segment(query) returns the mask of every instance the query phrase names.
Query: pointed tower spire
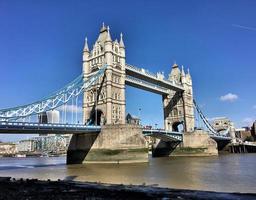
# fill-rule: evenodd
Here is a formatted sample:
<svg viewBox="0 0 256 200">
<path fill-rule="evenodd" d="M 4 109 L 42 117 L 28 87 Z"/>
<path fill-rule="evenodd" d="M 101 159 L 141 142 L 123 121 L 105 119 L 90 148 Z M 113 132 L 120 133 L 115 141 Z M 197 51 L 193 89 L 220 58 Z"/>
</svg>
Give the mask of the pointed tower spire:
<svg viewBox="0 0 256 200">
<path fill-rule="evenodd" d="M 100 32 L 103 32 L 107 29 L 103 21 L 102 26 Z"/>
<path fill-rule="evenodd" d="M 188 67 L 186 77 L 191 78 L 190 71 Z"/>
<path fill-rule="evenodd" d="M 124 34 L 120 33 L 120 39 L 119 46 L 123 48 L 125 47 L 124 44 L 123 39 L 123 35 Z"/>
<path fill-rule="evenodd" d="M 110 29 L 108 25 L 107 30 L 107 36 L 106 41 L 112 41 L 110 34 Z"/>
<path fill-rule="evenodd" d="M 178 68 L 178 66 L 175 60 L 174 63 L 172 67 L 173 68 Z"/>
<path fill-rule="evenodd" d="M 89 52 L 89 49 L 87 41 L 87 37 L 85 37 L 85 42 L 83 51 L 85 52 Z"/>
<path fill-rule="evenodd" d="M 181 75 L 184 76 L 185 76 L 184 67 L 182 64 L 181 68 L 182 66 Z"/>
</svg>

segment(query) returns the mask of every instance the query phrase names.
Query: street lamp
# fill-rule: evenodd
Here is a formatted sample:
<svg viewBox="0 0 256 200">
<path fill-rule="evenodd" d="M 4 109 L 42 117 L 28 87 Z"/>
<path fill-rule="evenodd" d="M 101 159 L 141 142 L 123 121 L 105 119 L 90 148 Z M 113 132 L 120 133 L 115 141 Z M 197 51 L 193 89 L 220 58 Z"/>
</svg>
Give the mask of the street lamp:
<svg viewBox="0 0 256 200">
<path fill-rule="evenodd" d="M 158 126 L 157 122 L 155 125 L 155 129 L 157 129 L 157 124 Z"/>
<path fill-rule="evenodd" d="M 138 115 L 139 119 L 139 124 L 141 124 L 141 108 L 139 108 L 139 117 Z"/>
</svg>

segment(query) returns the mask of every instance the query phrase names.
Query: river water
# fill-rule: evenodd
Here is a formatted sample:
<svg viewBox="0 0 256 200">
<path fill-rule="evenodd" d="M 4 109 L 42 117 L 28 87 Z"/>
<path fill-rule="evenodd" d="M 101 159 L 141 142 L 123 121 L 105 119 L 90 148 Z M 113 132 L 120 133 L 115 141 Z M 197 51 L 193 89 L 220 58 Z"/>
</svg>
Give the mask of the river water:
<svg viewBox="0 0 256 200">
<path fill-rule="evenodd" d="M 235 192 L 245 192 L 256 193 L 256 154 L 229 154 L 216 157 L 179 157 L 157 158 L 150 158 L 149 163 L 131 164 L 95 164 L 75 165 L 65 166 L 65 157 L 37 158 L 0 158 L 0 176 L 10 176 L 16 178 L 27 178 L 50 179 L 54 180 L 59 179 L 82 181 L 100 182 L 105 183 L 142 184 L 159 186 L 172 188 L 195 189 L 212 191 Z"/>
</svg>

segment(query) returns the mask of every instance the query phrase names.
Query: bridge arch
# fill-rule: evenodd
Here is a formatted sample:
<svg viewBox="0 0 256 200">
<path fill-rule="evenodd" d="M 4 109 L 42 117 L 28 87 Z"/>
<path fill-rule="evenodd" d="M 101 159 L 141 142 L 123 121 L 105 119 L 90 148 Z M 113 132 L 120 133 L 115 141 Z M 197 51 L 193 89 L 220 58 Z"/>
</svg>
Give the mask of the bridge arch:
<svg viewBox="0 0 256 200">
<path fill-rule="evenodd" d="M 179 132 L 184 132 L 184 122 L 182 121 L 177 121 L 173 123 L 172 124 L 172 131 Z"/>
<path fill-rule="evenodd" d="M 93 109 L 90 114 L 90 118 L 89 121 L 91 125 L 101 125 L 105 124 L 105 116 L 102 110 L 100 109 Z"/>
</svg>

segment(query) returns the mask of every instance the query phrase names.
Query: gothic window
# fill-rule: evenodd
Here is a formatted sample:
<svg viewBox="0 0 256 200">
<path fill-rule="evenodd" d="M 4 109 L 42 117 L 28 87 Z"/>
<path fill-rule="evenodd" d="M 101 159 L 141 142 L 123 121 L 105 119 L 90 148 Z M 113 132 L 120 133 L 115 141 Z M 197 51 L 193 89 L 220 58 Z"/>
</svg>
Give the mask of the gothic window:
<svg viewBox="0 0 256 200">
<path fill-rule="evenodd" d="M 173 115 L 176 116 L 177 116 L 178 113 L 177 108 L 174 108 L 173 111 Z"/>
<path fill-rule="evenodd" d="M 118 48 L 119 47 L 115 46 L 115 52 L 118 53 Z"/>
</svg>

